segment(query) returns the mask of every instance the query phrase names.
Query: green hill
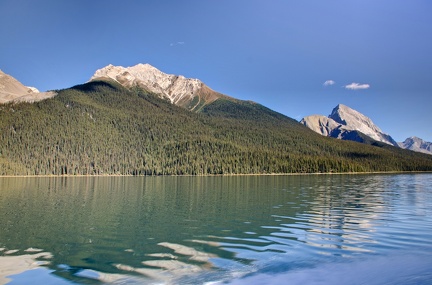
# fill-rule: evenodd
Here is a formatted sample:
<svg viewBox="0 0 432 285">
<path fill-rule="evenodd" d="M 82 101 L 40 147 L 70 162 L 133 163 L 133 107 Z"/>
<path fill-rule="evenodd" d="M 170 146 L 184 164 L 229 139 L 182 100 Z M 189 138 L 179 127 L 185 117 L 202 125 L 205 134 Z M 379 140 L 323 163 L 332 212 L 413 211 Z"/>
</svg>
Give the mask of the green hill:
<svg viewBox="0 0 432 285">
<path fill-rule="evenodd" d="M 0 105 L 0 175 L 82 175 L 113 174 L 136 175 L 194 175 L 217 174 L 348 172 L 389 171 L 432 171 L 432 156 L 382 145 L 373 146 L 323 137 L 301 125 L 296 121 L 253 102 L 222 98 L 202 107 L 198 113 L 174 105 L 141 89 L 130 90 L 111 82 L 96 81 L 59 91 L 56 97 L 35 103 L 25 103 Z"/>
</svg>

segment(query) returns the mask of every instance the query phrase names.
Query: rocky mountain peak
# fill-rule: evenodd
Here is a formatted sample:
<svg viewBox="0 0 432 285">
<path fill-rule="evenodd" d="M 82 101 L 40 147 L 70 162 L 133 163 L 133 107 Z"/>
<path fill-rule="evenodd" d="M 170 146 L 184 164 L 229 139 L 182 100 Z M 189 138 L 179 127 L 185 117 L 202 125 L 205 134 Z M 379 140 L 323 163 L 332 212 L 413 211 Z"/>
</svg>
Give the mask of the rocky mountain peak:
<svg viewBox="0 0 432 285">
<path fill-rule="evenodd" d="M 371 119 L 359 112 L 347 106 L 342 104 L 338 104 L 333 110 L 329 117 L 339 123 L 344 125 L 348 125 L 355 129 L 356 129 L 366 134 L 370 133 L 383 132 L 380 128 L 373 123 Z"/>
<path fill-rule="evenodd" d="M 172 103 L 196 111 L 203 106 L 223 96 L 223 95 L 212 90 L 199 80 L 185 77 L 181 75 L 177 75 L 167 74 L 148 64 L 140 64 L 130 67 L 115 66 L 111 64 L 96 71 L 94 75 L 91 77 L 90 81 L 100 79 L 110 79 L 115 81 L 128 88 L 137 86 L 168 99 Z"/>
<path fill-rule="evenodd" d="M 355 110 L 343 104 L 338 104 L 333 110 L 329 117 L 338 123 L 345 126 L 349 126 L 349 129 L 358 131 L 364 134 L 377 141 L 380 141 L 391 145 L 398 146 L 397 142 L 392 139 L 389 135 L 385 133 L 376 125 L 373 122 L 370 118 Z"/>
<path fill-rule="evenodd" d="M 353 131 L 359 132 L 373 139 L 373 140 L 383 142 L 391 145 L 398 146 L 397 142 L 387 134 L 383 133 L 381 129 L 373 123 L 371 119 L 359 112 L 343 104 L 340 104 L 336 106 L 328 117 L 328 119 L 323 119 L 327 117 L 322 116 L 317 119 L 316 115 L 304 118 L 301 122 L 302 123 L 320 134 L 337 138 L 342 138 L 347 137 L 345 133 L 350 133 L 348 137 L 357 139 L 360 136 L 352 136 Z"/>
<path fill-rule="evenodd" d="M 424 141 L 423 139 L 413 136 L 408 138 L 403 142 L 399 143 L 399 147 L 403 148 L 419 152 L 427 153 L 428 154 L 432 154 L 432 143 L 430 142 Z"/>
</svg>

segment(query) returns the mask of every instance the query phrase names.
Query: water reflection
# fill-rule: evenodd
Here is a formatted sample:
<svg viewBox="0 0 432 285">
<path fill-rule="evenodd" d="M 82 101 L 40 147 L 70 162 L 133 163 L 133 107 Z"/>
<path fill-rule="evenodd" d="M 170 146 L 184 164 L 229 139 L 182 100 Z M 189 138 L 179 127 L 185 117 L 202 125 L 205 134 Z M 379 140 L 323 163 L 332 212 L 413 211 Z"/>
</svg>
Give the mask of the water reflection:
<svg viewBox="0 0 432 285">
<path fill-rule="evenodd" d="M 3 252 L 5 256 L 0 256 L 1 273 L 0 276 L 0 284 L 5 284 L 11 280 L 7 276 L 13 275 L 40 267 L 40 266 L 49 264 L 49 260 L 53 257 L 50 253 L 46 252 L 32 253 L 36 251 L 31 249 L 24 250 L 24 254 L 20 255 L 10 256 L 8 255 L 14 254 L 20 250 L 10 250 Z M 0 248 L 0 252 L 4 250 L 3 248 Z"/>
<path fill-rule="evenodd" d="M 255 272 L 284 272 L 297 269 L 314 267 L 318 264 L 392 253 L 396 251 L 422 252 L 431 251 L 430 240 L 432 236 L 432 175 L 351 175 L 209 177 L 124 177 L 0 178 L 0 250 L 0 265 L 14 258 L 30 258 L 42 263 L 30 263 L 48 268 L 53 274 L 78 283 L 101 282 L 111 283 L 126 279 L 128 283 L 174 282 L 189 283 L 229 279 Z M 53 255 L 48 258 L 35 252 L 23 252 L 31 247 Z M 18 269 L 25 272 L 34 267 Z"/>
</svg>

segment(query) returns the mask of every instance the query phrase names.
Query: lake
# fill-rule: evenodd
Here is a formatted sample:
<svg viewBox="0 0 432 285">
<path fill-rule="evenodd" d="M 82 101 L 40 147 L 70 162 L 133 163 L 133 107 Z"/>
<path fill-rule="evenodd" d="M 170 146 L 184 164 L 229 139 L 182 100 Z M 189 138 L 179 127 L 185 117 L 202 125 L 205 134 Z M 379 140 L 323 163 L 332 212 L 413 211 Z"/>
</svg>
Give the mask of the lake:
<svg viewBox="0 0 432 285">
<path fill-rule="evenodd" d="M 0 178 L 0 284 L 258 284 L 432 284 L 432 174 L 360 174 L 355 175 L 234 176 L 230 177 L 88 177 Z"/>
</svg>

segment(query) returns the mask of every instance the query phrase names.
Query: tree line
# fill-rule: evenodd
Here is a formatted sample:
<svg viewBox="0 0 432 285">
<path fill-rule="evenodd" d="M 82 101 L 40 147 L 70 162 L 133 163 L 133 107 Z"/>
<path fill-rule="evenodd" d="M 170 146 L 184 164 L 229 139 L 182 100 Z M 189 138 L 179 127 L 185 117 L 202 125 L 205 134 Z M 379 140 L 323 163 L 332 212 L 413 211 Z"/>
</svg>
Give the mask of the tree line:
<svg viewBox="0 0 432 285">
<path fill-rule="evenodd" d="M 222 98 L 202 108 L 196 113 L 174 105 L 155 95 L 138 88 L 128 90 L 117 84 L 99 81 L 89 83 L 58 91 L 58 96 L 39 102 L 0 105 L 0 175 L 190 175 L 288 173 L 398 171 L 432 171 L 432 156 L 422 154 L 387 146 L 375 147 L 353 142 L 341 141 L 320 136 L 291 119 L 253 102 Z"/>
</svg>

